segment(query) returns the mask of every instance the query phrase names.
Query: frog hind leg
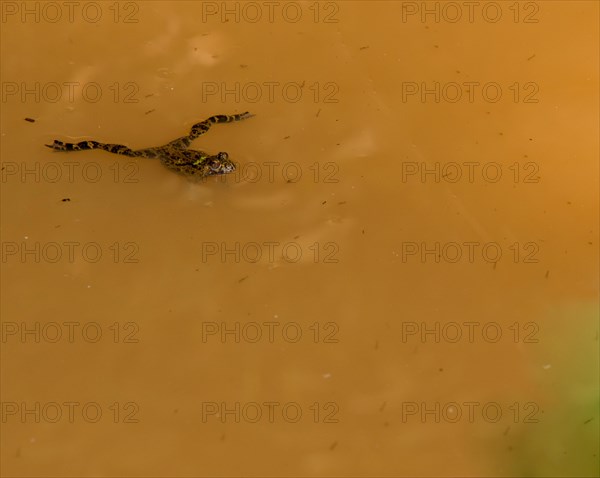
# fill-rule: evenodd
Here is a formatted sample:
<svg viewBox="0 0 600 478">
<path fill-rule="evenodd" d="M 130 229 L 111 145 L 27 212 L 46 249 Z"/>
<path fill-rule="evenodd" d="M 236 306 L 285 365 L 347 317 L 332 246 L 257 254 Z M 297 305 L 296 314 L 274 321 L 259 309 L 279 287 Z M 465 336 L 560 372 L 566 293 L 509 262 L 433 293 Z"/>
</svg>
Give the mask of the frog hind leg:
<svg viewBox="0 0 600 478">
<path fill-rule="evenodd" d="M 212 116 L 205 120 L 201 122 L 197 123 L 192 126 L 191 131 L 187 138 L 191 141 L 204 134 L 208 131 L 213 124 L 220 123 L 224 123 L 240 121 L 251 117 L 255 115 L 245 112 L 244 113 L 232 115 L 218 115 Z"/>
<path fill-rule="evenodd" d="M 218 115 L 212 116 L 207 119 L 192 126 L 190 133 L 188 136 L 181 137 L 166 144 L 164 147 L 178 149 L 187 149 L 193 140 L 206 133 L 213 124 L 239 121 L 255 116 L 246 111 L 245 113 L 233 115 Z"/>
<path fill-rule="evenodd" d="M 169 149 L 173 149 L 184 150 L 188 148 L 192 141 L 189 136 L 184 136 L 170 142 L 165 145 L 164 147 Z"/>
<path fill-rule="evenodd" d="M 56 151 L 76 151 L 98 149 L 104 150 L 116 154 L 134 157 L 142 156 L 143 150 L 139 151 L 134 151 L 124 145 L 116 144 L 106 144 L 91 140 L 79 142 L 80 143 L 68 143 L 57 140 L 54 140 L 53 144 L 44 145 Z"/>
</svg>

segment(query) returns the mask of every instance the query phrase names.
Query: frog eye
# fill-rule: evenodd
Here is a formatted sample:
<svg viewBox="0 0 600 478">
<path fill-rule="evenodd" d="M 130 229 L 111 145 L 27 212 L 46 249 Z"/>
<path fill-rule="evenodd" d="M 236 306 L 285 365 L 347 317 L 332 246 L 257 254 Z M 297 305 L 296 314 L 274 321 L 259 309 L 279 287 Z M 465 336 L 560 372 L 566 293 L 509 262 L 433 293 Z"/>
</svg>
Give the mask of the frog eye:
<svg viewBox="0 0 600 478">
<path fill-rule="evenodd" d="M 220 166 L 220 162 L 215 160 L 211 160 L 211 161 L 209 164 L 210 169 L 214 171 L 218 170 Z"/>
</svg>

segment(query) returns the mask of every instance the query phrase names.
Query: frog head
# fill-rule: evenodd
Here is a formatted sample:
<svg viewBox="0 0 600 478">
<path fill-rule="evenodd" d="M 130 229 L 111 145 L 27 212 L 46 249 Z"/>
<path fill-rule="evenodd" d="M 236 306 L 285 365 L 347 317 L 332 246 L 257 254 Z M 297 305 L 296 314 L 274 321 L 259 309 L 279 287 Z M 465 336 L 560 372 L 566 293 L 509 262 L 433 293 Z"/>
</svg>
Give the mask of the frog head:
<svg viewBox="0 0 600 478">
<path fill-rule="evenodd" d="M 233 172 L 236 168 L 235 163 L 228 159 L 228 154 L 225 152 L 220 152 L 213 156 L 206 157 L 205 164 L 208 166 L 207 171 L 207 175 L 214 175 L 227 174 Z"/>
</svg>

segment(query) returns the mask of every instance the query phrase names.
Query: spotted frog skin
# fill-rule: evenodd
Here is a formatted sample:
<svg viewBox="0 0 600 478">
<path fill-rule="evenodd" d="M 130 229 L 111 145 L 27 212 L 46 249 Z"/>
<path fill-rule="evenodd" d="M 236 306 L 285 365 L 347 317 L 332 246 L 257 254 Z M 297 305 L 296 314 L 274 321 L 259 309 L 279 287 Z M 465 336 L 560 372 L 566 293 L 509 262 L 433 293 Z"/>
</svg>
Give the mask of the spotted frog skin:
<svg viewBox="0 0 600 478">
<path fill-rule="evenodd" d="M 202 151 L 188 149 L 192 141 L 207 132 L 213 124 L 239 121 L 255 116 L 247 112 L 241 114 L 229 115 L 214 115 L 203 121 L 193 125 L 189 135 L 181 137 L 162 146 L 136 150 L 132 150 L 124 145 L 116 144 L 108 144 L 90 140 L 77 143 L 67 143 L 56 140 L 51 144 L 46 146 L 56 151 L 75 151 L 97 149 L 101 149 L 112 153 L 124 155 L 129 157 L 159 159 L 162 164 L 171 170 L 181 173 L 191 178 L 202 178 L 214 175 L 226 174 L 235 170 L 235 164 L 230 160 L 226 152 L 220 152 L 215 155 L 210 155 Z"/>
</svg>

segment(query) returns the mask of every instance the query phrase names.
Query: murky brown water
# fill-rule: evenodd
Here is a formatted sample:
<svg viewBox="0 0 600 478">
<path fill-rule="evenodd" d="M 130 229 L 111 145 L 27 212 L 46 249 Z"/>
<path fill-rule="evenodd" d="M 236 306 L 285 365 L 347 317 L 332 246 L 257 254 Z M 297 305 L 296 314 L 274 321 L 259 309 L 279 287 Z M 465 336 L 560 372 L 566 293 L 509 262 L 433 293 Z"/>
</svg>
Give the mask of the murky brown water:
<svg viewBox="0 0 600 478">
<path fill-rule="evenodd" d="M 598 10 L 597 2 L 403 2 L 152 2 L 62 4 L 58 2 L 2 2 L 2 344 L 2 475 L 7 476 L 592 476 L 598 473 Z M 54 140 L 92 139 L 140 148 L 167 143 L 210 115 L 248 111 L 257 116 L 244 122 L 215 126 L 192 147 L 210 152 L 227 151 L 239 165 L 236 174 L 193 183 L 148 160 L 133 161 L 103 151 L 56 154 L 42 146 Z"/>
</svg>

